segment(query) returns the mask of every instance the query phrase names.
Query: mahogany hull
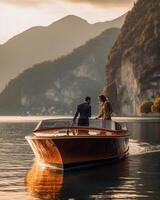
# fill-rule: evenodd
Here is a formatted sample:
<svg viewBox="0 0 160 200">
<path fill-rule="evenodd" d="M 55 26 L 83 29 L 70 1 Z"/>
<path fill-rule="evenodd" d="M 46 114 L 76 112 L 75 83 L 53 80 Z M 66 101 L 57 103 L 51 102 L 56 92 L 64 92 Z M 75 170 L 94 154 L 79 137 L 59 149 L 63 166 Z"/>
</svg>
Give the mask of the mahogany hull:
<svg viewBox="0 0 160 200">
<path fill-rule="evenodd" d="M 129 150 L 128 144 L 129 136 L 124 134 L 125 135 L 109 136 L 67 136 L 47 137 L 27 136 L 26 138 L 30 145 L 34 153 L 37 160 L 47 164 L 51 164 L 53 166 L 57 169 L 66 169 L 77 166 L 82 166 L 99 162 L 106 161 L 110 161 L 122 159 L 124 157 L 128 154 L 128 148 Z"/>
</svg>

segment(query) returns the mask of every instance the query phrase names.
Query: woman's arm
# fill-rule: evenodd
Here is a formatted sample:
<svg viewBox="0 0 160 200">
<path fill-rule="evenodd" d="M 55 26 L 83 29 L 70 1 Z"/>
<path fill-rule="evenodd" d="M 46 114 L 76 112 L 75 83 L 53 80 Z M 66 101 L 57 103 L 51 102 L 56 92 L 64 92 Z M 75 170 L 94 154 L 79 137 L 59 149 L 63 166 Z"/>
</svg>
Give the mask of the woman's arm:
<svg viewBox="0 0 160 200">
<path fill-rule="evenodd" d="M 99 113 L 98 116 L 94 119 L 98 119 L 102 117 L 103 116 L 103 112 L 102 107 L 101 105 L 99 109 Z"/>
</svg>

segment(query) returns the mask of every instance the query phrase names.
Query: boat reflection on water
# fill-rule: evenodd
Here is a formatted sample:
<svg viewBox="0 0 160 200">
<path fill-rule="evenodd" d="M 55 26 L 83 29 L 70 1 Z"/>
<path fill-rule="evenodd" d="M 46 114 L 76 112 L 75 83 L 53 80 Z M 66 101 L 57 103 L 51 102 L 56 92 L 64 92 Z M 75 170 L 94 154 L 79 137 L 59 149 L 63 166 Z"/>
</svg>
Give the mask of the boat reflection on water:
<svg viewBox="0 0 160 200">
<path fill-rule="evenodd" d="M 26 175 L 25 180 L 26 191 L 29 192 L 30 195 L 36 198 L 43 199 L 57 199 L 57 195 L 58 195 L 62 187 L 63 183 L 63 173 L 61 172 L 56 172 L 51 168 L 44 168 L 39 166 L 36 162 L 34 163 L 33 164 L 31 169 L 30 169 Z"/>
<path fill-rule="evenodd" d="M 102 199 L 111 198 L 116 194 L 113 194 L 115 190 L 113 189 L 119 190 L 124 187 L 126 180 L 129 175 L 128 160 L 123 160 L 118 163 L 106 166 L 100 166 L 83 170 L 76 171 L 69 171 L 63 174 L 62 172 L 56 172 L 49 168 L 41 168 L 38 164 L 34 163 L 32 167 L 28 172 L 25 178 L 26 191 L 34 198 L 51 200 L 59 199 L 63 200 L 64 199 L 87 199 L 91 198 L 95 199 L 100 195 Z"/>
</svg>

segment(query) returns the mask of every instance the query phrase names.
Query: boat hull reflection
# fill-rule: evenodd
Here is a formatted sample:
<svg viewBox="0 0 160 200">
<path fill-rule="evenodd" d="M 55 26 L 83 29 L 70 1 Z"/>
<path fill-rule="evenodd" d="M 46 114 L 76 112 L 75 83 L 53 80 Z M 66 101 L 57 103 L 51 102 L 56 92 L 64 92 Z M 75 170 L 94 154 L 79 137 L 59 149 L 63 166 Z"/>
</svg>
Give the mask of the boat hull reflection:
<svg viewBox="0 0 160 200">
<path fill-rule="evenodd" d="M 63 173 L 59 173 L 54 171 L 50 168 L 42 168 L 38 165 L 35 162 L 32 166 L 31 170 L 26 174 L 25 181 L 26 191 L 30 193 L 31 196 L 42 199 L 56 199 L 60 191 L 63 184 Z"/>
<path fill-rule="evenodd" d="M 101 166 L 90 168 L 89 170 L 71 171 L 67 173 L 62 173 L 56 172 L 50 168 L 42 168 L 35 162 L 30 170 L 26 175 L 25 180 L 26 190 L 32 197 L 40 199 L 46 199 L 50 200 L 59 199 L 88 199 L 93 195 L 95 199 L 99 199 L 99 194 L 101 194 L 101 199 L 112 199 L 112 192 L 114 194 L 114 189 L 120 191 L 124 186 L 128 187 L 128 183 L 124 182 L 128 179 L 124 177 L 129 177 L 129 169 L 128 160 L 122 160 L 115 165 Z"/>
</svg>

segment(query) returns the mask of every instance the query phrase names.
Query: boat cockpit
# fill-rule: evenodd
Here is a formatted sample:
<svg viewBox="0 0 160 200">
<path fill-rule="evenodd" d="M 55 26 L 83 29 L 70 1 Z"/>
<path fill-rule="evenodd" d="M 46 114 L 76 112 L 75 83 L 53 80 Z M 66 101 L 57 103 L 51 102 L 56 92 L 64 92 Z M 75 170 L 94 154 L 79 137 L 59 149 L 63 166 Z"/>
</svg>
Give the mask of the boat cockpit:
<svg viewBox="0 0 160 200">
<path fill-rule="evenodd" d="M 120 124 L 111 120 L 106 121 L 106 127 L 102 127 L 102 122 L 101 120 L 97 120 L 91 119 L 90 121 L 90 125 L 88 126 L 77 126 L 75 123 L 74 125 L 72 119 L 46 119 L 48 120 L 43 120 L 39 122 L 34 131 L 34 135 L 39 136 L 68 136 L 87 135 L 95 136 L 99 135 L 114 136 L 112 135 L 123 133 L 123 134 L 127 132 L 127 128 L 126 128 L 125 124 Z"/>
</svg>

